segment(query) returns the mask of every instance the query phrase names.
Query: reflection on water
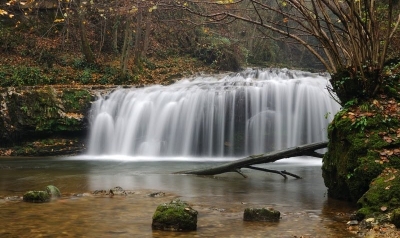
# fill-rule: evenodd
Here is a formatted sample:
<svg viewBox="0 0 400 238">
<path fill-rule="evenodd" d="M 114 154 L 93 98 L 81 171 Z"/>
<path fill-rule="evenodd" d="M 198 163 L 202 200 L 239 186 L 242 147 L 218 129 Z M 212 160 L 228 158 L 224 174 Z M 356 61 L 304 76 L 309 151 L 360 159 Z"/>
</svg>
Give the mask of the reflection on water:
<svg viewBox="0 0 400 238">
<path fill-rule="evenodd" d="M 175 172 L 209 166 L 216 162 L 201 162 L 195 159 L 183 161 L 183 159 L 163 161 L 154 159 L 148 163 L 142 159 L 128 158 L 113 160 L 109 158 L 93 159 L 75 157 L 71 158 L 0 158 L 0 199 L 8 196 L 22 196 L 26 190 L 41 190 L 50 184 L 57 186 L 63 194 L 63 199 L 45 204 L 35 204 L 0 200 L 0 237 L 38 237 L 42 236 L 91 237 L 267 237 L 291 237 L 295 236 L 316 237 L 352 237 L 345 230 L 346 215 L 353 209 L 346 203 L 327 199 L 326 190 L 321 177 L 320 160 L 305 158 L 290 159 L 262 166 L 272 169 L 285 170 L 300 175 L 304 179 L 284 179 L 279 175 L 249 170 L 242 171 L 250 177 L 246 179 L 237 174 L 229 173 L 213 177 L 206 177 L 171 174 Z M 158 204 L 166 202 L 177 197 L 188 202 L 199 212 L 197 232 L 187 233 L 176 233 L 156 231 L 151 231 L 151 218 Z M 273 207 L 282 212 L 282 219 L 279 223 L 249 222 L 242 222 L 243 210 L 247 207 Z M 101 189 L 109 189 L 117 186 L 136 192 L 126 197 L 116 197 L 72 196 L 77 193 L 84 193 Z M 166 197 L 152 198 L 146 194 L 158 191 L 166 192 Z"/>
</svg>

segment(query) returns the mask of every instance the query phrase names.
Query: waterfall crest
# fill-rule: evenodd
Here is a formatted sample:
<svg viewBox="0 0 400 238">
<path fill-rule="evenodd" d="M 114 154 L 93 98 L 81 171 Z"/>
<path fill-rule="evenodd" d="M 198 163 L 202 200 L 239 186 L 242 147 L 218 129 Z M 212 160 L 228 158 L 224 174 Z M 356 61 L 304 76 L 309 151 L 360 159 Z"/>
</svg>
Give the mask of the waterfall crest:
<svg viewBox="0 0 400 238">
<path fill-rule="evenodd" d="M 91 110 L 92 116 L 89 144 L 89 155 L 114 154 L 136 156 L 241 156 L 268 152 L 298 145 L 327 140 L 327 125 L 340 107 L 330 96 L 326 88 L 329 82 L 327 76 L 305 72 L 282 69 L 249 70 L 240 73 L 210 76 L 200 76 L 182 80 L 170 86 L 152 86 L 143 88 L 119 89 L 104 97 L 100 97 L 93 105 Z"/>
</svg>

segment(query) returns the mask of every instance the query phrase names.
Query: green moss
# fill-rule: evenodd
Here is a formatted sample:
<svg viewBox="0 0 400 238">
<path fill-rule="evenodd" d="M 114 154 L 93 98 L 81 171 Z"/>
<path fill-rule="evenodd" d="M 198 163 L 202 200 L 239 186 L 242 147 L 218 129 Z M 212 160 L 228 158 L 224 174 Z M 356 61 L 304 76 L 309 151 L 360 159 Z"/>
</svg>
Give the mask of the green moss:
<svg viewBox="0 0 400 238">
<path fill-rule="evenodd" d="M 59 189 L 53 185 L 49 185 L 46 187 L 46 191 L 50 196 L 52 198 L 57 198 L 61 197 L 61 193 Z"/>
<path fill-rule="evenodd" d="M 82 89 L 65 89 L 63 91 L 61 99 L 63 103 L 65 111 L 77 113 L 81 113 L 81 112 L 86 110 L 92 99 L 92 97 L 89 92 L 88 90 Z"/>
<path fill-rule="evenodd" d="M 46 202 L 50 201 L 50 195 L 45 191 L 29 191 L 23 195 L 23 201 L 27 202 L 40 203 Z"/>
<path fill-rule="evenodd" d="M 379 176 L 372 181 L 369 189 L 357 202 L 358 206 L 361 208 L 359 212 L 360 214 L 369 215 L 373 213 L 386 212 L 391 211 L 395 209 L 400 208 L 400 174 L 398 170 L 393 168 L 386 168 Z"/>
<path fill-rule="evenodd" d="M 400 208 L 398 208 L 394 210 L 393 211 L 391 219 L 391 222 L 398 228 L 400 228 Z"/>
<path fill-rule="evenodd" d="M 271 208 L 263 208 L 259 209 L 251 208 L 246 208 L 244 211 L 244 215 L 243 220 L 248 221 L 268 221 L 275 222 L 279 221 L 280 217 L 280 212 Z"/>
<path fill-rule="evenodd" d="M 398 156 L 393 155 L 385 164 L 381 164 L 379 152 L 385 149 L 398 148 L 400 143 L 395 132 L 399 125 L 398 115 L 390 115 L 383 109 L 370 102 L 363 102 L 358 105 L 364 105 L 363 109 L 353 105 L 342 110 L 335 115 L 334 119 L 328 128 L 328 139 L 329 137 L 328 152 L 324 155 L 322 170 L 325 184 L 328 188 L 329 196 L 340 199 L 356 201 L 368 190 L 370 182 L 381 173 L 385 166 L 391 166 L 395 168 L 400 168 L 400 161 Z M 383 139 L 382 133 L 392 132 L 393 141 L 388 141 Z M 371 115 L 361 113 L 366 111 L 371 112 Z"/>
<path fill-rule="evenodd" d="M 186 203 L 179 200 L 174 200 L 167 204 L 163 204 L 158 206 L 153 216 L 152 228 L 154 229 L 165 230 L 184 231 L 197 230 L 197 216 L 198 212 L 194 210 Z"/>
</svg>

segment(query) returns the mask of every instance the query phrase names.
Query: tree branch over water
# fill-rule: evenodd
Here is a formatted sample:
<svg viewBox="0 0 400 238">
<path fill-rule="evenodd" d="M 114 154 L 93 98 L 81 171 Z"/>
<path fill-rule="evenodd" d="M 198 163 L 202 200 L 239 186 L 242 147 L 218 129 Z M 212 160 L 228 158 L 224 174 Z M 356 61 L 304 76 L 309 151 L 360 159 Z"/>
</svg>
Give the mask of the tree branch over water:
<svg viewBox="0 0 400 238">
<path fill-rule="evenodd" d="M 281 174 L 282 176 L 286 178 L 286 174 L 297 178 L 301 177 L 285 171 L 281 171 L 264 169 L 252 166 L 258 164 L 271 163 L 282 159 L 299 156 L 305 156 L 316 155 L 314 151 L 318 149 L 326 148 L 328 143 L 329 142 L 316 142 L 318 143 L 307 144 L 278 151 L 275 151 L 263 154 L 256 155 L 252 155 L 245 158 L 211 167 L 192 170 L 186 171 L 176 172 L 179 174 L 209 175 L 214 175 L 229 172 L 238 172 L 242 168 L 246 168 Z"/>
</svg>

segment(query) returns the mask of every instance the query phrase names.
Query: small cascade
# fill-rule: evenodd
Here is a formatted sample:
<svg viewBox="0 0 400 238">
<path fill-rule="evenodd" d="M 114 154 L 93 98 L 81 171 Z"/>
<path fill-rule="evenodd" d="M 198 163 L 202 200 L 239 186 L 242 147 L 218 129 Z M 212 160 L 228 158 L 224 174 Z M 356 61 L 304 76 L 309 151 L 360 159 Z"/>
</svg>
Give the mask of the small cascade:
<svg viewBox="0 0 400 238">
<path fill-rule="evenodd" d="M 97 100 L 92 107 L 91 133 L 89 140 L 89 155 L 109 155 L 113 154 L 135 156 L 204 156 L 208 157 L 241 156 L 268 152 L 298 145 L 327 140 L 327 125 L 340 107 L 331 97 L 326 89 L 329 82 L 327 76 L 305 72 L 282 69 L 252 70 L 248 69 L 240 73 L 210 76 L 200 76 L 182 80 L 170 86 L 152 86 L 143 88 L 119 89 Z"/>
</svg>

